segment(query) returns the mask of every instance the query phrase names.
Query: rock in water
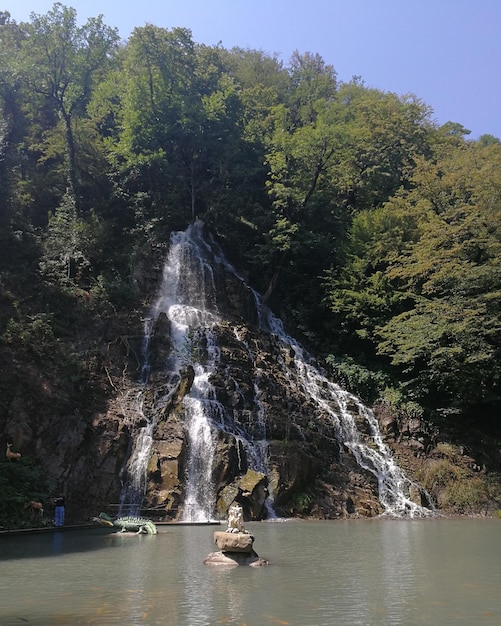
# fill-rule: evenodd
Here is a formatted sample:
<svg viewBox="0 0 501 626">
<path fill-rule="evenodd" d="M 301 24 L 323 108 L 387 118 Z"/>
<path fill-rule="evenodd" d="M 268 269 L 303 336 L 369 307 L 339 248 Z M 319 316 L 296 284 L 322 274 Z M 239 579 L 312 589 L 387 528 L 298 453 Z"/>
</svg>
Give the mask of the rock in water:
<svg viewBox="0 0 501 626">
<path fill-rule="evenodd" d="M 246 565 L 254 567 L 265 566 L 269 564 L 267 560 L 261 558 L 254 552 L 250 553 L 234 552 L 227 552 L 220 551 L 216 552 L 210 553 L 204 561 L 204 565 L 208 565 L 222 567 L 235 567 L 241 565 Z"/>
<path fill-rule="evenodd" d="M 222 552 L 239 553 L 253 553 L 253 546 L 254 538 L 250 533 L 242 532 L 235 533 L 225 532 L 219 532 L 214 532 L 214 542 Z"/>
<path fill-rule="evenodd" d="M 259 557 L 253 548 L 254 536 L 245 530 L 243 523 L 243 514 L 242 507 L 237 504 L 233 504 L 229 509 L 228 529 L 224 532 L 218 531 L 214 532 L 214 542 L 220 550 L 217 552 L 210 553 L 203 563 L 207 565 L 215 565 L 221 567 L 234 567 L 239 565 L 258 566 L 268 565 L 268 561 Z"/>
</svg>

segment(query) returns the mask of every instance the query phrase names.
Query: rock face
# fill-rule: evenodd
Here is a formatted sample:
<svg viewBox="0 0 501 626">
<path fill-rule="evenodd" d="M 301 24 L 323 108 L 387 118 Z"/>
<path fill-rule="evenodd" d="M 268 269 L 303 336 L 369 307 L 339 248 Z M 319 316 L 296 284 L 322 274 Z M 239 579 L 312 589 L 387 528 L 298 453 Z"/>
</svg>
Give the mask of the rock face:
<svg viewBox="0 0 501 626">
<path fill-rule="evenodd" d="M 130 465 L 134 441 L 151 426 L 151 444 L 145 466 L 143 513 L 154 519 L 179 519 L 184 509 L 189 452 L 185 400 L 193 391 L 197 370 L 211 359 L 217 345 L 217 357 L 208 371 L 206 383 L 211 386 L 211 400 L 218 408 L 213 431 L 214 455 L 212 470 L 216 516 L 224 517 L 232 501 L 241 504 L 246 520 L 261 520 L 271 515 L 325 518 L 378 515 L 384 510 L 378 498 L 378 481 L 374 473 L 357 462 L 357 446 L 345 441 L 346 436 L 333 421 L 327 396 L 317 399 L 297 382 L 306 375 L 297 359 L 297 346 L 281 341 L 277 329 L 262 326 L 254 292 L 215 256 L 211 277 L 217 311 L 208 333 L 192 333 L 175 356 L 182 365 L 174 374 L 166 365 L 177 350 L 171 321 L 163 311 L 155 318 L 149 335 L 147 383 L 142 380 L 145 363 L 143 318 L 149 316 L 148 308 L 103 323 L 100 333 L 99 375 L 89 388 L 100 392 L 83 408 L 36 423 L 34 402 L 30 407 L 20 394 L 15 395 L 3 430 L 18 451 L 27 453 L 43 462 L 49 483 L 66 495 L 69 519 L 85 519 L 120 502 L 122 483 Z M 152 253 L 143 265 L 139 265 L 134 276 L 140 293 L 153 299 L 162 281 L 162 255 Z M 360 439 L 370 441 L 370 435 L 360 423 Z M 349 408 L 357 420 L 362 421 L 356 407 Z M 316 393 L 327 383 L 319 381 Z M 55 405 L 58 394 L 54 388 L 53 401 Z M 254 457 L 260 452 L 260 464 Z"/>
<path fill-rule="evenodd" d="M 378 499 L 378 481 L 370 463 L 361 465 L 356 456 L 366 440 L 372 446 L 370 429 L 355 400 L 339 401 L 332 397 L 327 380 L 309 368 L 297 352 L 301 349 L 292 341 L 284 341 L 277 321 L 261 322 L 266 313 L 260 306 L 256 295 L 221 258 L 223 254 L 209 241 L 200 241 L 201 233 L 196 231 L 181 255 L 184 265 L 175 282 L 173 276 L 179 269 L 179 260 L 166 267 L 158 301 L 154 308 L 157 312 L 149 336 L 149 380 L 142 390 L 141 420 L 129 409 L 125 421 L 131 437 L 137 439 L 140 430 L 155 421 L 146 475 L 145 509 L 176 519 L 183 515 L 190 450 L 187 422 L 186 399 L 199 401 L 199 378 L 203 378 L 204 389 L 210 387 L 205 400 L 211 411 L 213 458 L 211 470 L 217 516 L 224 517 L 232 501 L 241 504 L 246 520 L 259 520 L 271 515 L 328 518 L 377 515 L 384 510 Z M 361 422 L 360 441 L 337 422 L 348 413 L 347 421 Z M 181 345 L 173 320 L 179 320 L 188 325 L 197 320 Z M 165 366 L 181 353 L 183 366 L 176 370 Z M 178 290 L 189 292 L 173 304 L 169 295 Z M 135 397 L 135 389 L 121 391 L 122 397 Z M 141 346 L 135 346 L 133 353 L 138 355 Z"/>
<path fill-rule="evenodd" d="M 273 351 L 268 339 L 256 330 L 240 326 L 238 331 L 253 348 L 252 353 L 237 345 L 229 331 L 229 326 L 222 325 L 214 328 L 221 351 L 221 374 L 217 371 L 211 378 L 217 400 L 231 411 L 233 417 L 246 431 L 247 435 L 259 440 L 264 436 L 253 423 L 257 409 L 253 377 L 259 372 L 259 411 L 266 416 L 265 427 L 269 471 L 267 475 L 252 468 L 241 438 L 223 431 L 215 431 L 216 447 L 213 476 L 216 487 L 216 511 L 220 517 L 225 515 L 231 502 L 238 501 L 243 507 L 246 521 L 267 518 L 266 499 L 272 493 L 276 514 L 283 516 L 313 516 L 321 518 L 331 518 L 355 515 L 374 515 L 383 512 L 378 500 L 376 477 L 358 465 L 351 453 L 336 438 L 332 428 L 304 394 L 288 385 L 274 362 L 280 355 Z M 182 396 L 189 392 L 192 378 L 188 372 L 184 372 L 179 382 L 178 391 L 156 425 L 147 476 L 146 508 L 162 512 L 177 519 L 182 513 L 188 444 L 183 422 Z"/>
</svg>

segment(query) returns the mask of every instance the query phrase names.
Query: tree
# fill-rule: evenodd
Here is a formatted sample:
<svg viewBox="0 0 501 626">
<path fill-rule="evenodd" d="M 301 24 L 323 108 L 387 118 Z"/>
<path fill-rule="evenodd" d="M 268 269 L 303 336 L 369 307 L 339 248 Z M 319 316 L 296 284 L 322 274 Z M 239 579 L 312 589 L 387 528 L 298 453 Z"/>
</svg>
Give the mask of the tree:
<svg viewBox="0 0 501 626">
<path fill-rule="evenodd" d="M 296 51 L 292 56 L 288 70 L 289 78 L 289 88 L 285 101 L 273 107 L 270 117 L 273 123 L 266 141 L 266 163 L 269 169 L 267 188 L 272 204 L 264 242 L 260 247 L 260 262 L 270 267 L 270 276 L 265 298 L 270 298 L 274 293 L 280 277 L 289 272 L 297 276 L 299 268 L 297 264 L 301 256 L 311 259 L 317 257 L 318 248 L 329 249 L 320 233 L 332 235 L 330 210 L 335 193 L 325 194 L 323 203 L 317 197 L 327 190 L 333 191 L 327 174 L 328 164 L 337 152 L 339 130 L 333 112 L 337 85 L 335 72 L 332 66 L 326 65 L 320 56 L 308 53 L 301 55 Z M 279 297 L 288 292 L 289 282 L 285 281 Z M 323 207 L 317 212 L 320 203 Z"/>
<path fill-rule="evenodd" d="M 31 14 L 31 23 L 23 25 L 27 35 L 22 42 L 18 63 L 18 73 L 30 90 L 44 98 L 45 102 L 53 106 L 63 126 L 65 141 L 65 162 L 67 190 L 78 204 L 78 179 L 74 125 L 77 117 L 85 115 L 85 108 L 88 103 L 94 87 L 106 72 L 111 55 L 115 50 L 119 39 L 117 30 L 103 25 L 102 16 L 89 19 L 83 27 L 77 26 L 76 11 L 56 2 L 46 15 Z"/>
<path fill-rule="evenodd" d="M 332 173 L 340 187 L 344 188 L 346 200 L 352 210 L 372 209 L 382 205 L 386 201 L 403 185 L 408 185 L 408 178 L 417 157 L 430 155 L 430 143 L 435 130 L 430 120 L 430 108 L 413 95 L 401 96 L 366 87 L 355 78 L 352 82 L 341 85 L 337 98 L 342 108 L 342 122 L 345 128 L 342 153 L 336 171 Z"/>
<path fill-rule="evenodd" d="M 317 116 L 319 102 L 330 102 L 335 98 L 337 91 L 337 75 L 332 65 L 326 64 L 320 55 L 307 52 L 302 54 L 295 50 L 289 62 L 290 88 L 288 103 L 291 113 L 291 120 L 294 127 L 313 122 Z"/>
<path fill-rule="evenodd" d="M 499 404 L 501 371 L 500 365 L 501 337 L 501 150 L 499 144 L 484 145 L 474 143 L 461 146 L 436 162 L 420 162 L 412 179 L 416 187 L 405 197 L 409 210 L 420 208 L 419 237 L 387 270 L 389 281 L 401 283 L 412 296 L 412 305 L 380 326 L 378 352 L 389 357 L 416 390 L 434 406 L 450 405 L 462 409 L 482 405 L 487 409 Z"/>
<path fill-rule="evenodd" d="M 333 316 L 330 322 L 333 333 L 334 344 L 331 349 L 336 352 L 353 354 L 363 362 L 376 362 L 375 355 L 377 344 L 376 329 L 398 314 L 407 309 L 410 296 L 408 291 L 399 281 L 389 281 L 388 271 L 418 238 L 419 210 L 413 211 L 398 195 L 385 206 L 355 214 L 344 245 L 340 264 L 328 269 L 325 274 L 326 302 Z"/>
<path fill-rule="evenodd" d="M 112 111 L 115 130 L 107 141 L 110 158 L 116 171 L 120 185 L 136 201 L 143 218 L 148 224 L 165 218 L 167 213 L 178 216 L 183 215 L 187 197 L 191 203 L 195 188 L 194 179 L 187 183 L 186 154 L 193 158 L 193 139 L 200 125 L 201 103 L 197 85 L 195 46 L 188 29 L 176 28 L 171 31 L 148 24 L 144 27 L 135 28 L 123 51 L 121 68 L 118 74 L 114 93 L 109 89 L 108 98 L 118 100 L 107 107 L 99 106 L 106 116 Z M 193 161 L 191 175 L 195 175 L 195 166 Z"/>
<path fill-rule="evenodd" d="M 1 217 L 6 217 L 7 201 L 16 186 L 16 170 L 19 170 L 19 146 L 26 128 L 26 119 L 22 109 L 23 94 L 22 86 L 13 69 L 16 57 L 19 53 L 20 44 L 23 37 L 23 31 L 11 18 L 9 12 L 0 12 L 0 193 L 2 210 L 0 212 Z"/>
</svg>

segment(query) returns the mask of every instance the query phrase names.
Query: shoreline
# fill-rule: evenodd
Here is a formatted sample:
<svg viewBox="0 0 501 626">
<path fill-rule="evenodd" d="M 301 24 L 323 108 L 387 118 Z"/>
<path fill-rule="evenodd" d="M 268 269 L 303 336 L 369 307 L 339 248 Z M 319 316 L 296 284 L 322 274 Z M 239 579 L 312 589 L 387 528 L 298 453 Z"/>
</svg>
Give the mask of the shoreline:
<svg viewBox="0 0 501 626">
<path fill-rule="evenodd" d="M 437 512 L 433 515 L 428 517 L 392 517 L 383 515 L 372 517 L 340 518 L 331 519 L 309 518 L 279 518 L 272 520 L 257 520 L 251 523 L 270 522 L 322 522 L 371 521 L 376 520 L 410 522 L 421 521 L 468 520 L 484 520 L 499 519 L 501 522 L 501 515 L 496 515 L 496 513 L 470 513 L 466 514 Z M 5 536 L 10 536 L 43 533 L 65 532 L 77 530 L 100 530 L 110 534 L 118 531 L 112 528 L 106 528 L 96 523 L 91 523 L 83 522 L 81 523 L 69 524 L 59 527 L 54 526 L 19 528 L 0 528 L 0 537 Z M 206 522 L 170 521 L 154 522 L 156 526 L 160 527 L 175 526 L 218 526 L 225 525 L 226 521 L 211 520 Z"/>
</svg>

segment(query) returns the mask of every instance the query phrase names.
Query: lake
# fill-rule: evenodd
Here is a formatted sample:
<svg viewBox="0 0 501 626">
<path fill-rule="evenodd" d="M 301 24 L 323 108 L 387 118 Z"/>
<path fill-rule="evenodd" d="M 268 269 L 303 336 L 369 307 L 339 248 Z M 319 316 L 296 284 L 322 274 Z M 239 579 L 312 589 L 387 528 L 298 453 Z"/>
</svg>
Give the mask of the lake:
<svg viewBox="0 0 501 626">
<path fill-rule="evenodd" d="M 206 556 L 217 549 L 213 544 L 213 532 L 226 526 L 161 526 L 157 536 L 120 536 L 102 528 L 0 537 L 0 622 L 2 626 L 26 624 L 39 626 L 85 624 L 133 626 L 138 625 L 197 626 L 211 625 L 376 626 L 402 625 L 501 624 L 501 519 L 475 519 L 377 520 L 321 521 L 274 521 L 245 524 L 255 536 L 255 551 L 270 563 L 267 567 L 220 569 L 202 564 Z"/>
</svg>

